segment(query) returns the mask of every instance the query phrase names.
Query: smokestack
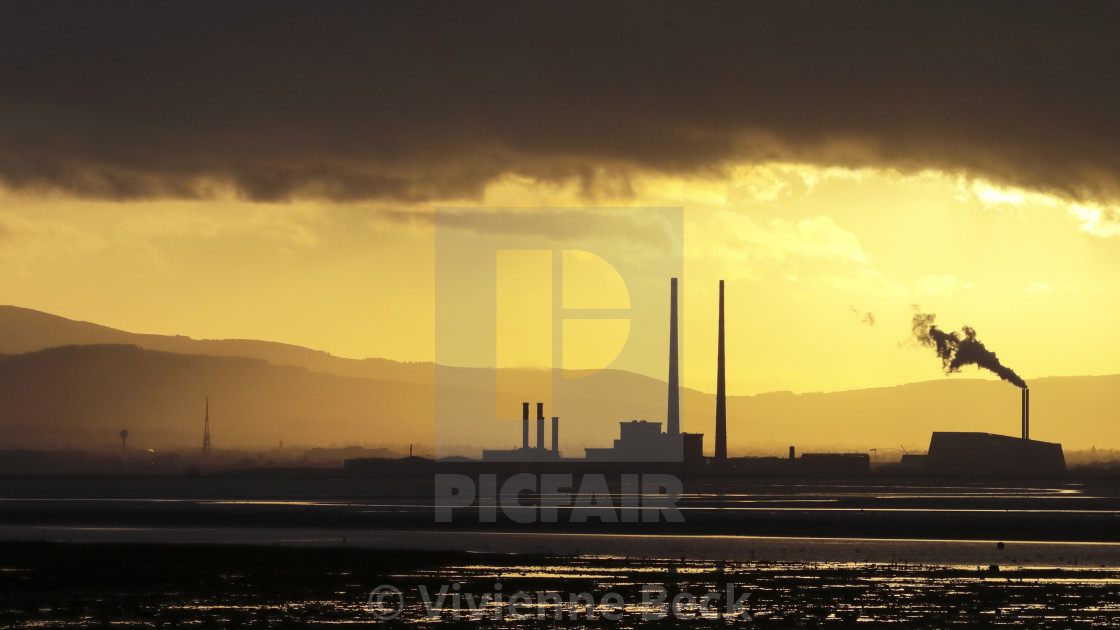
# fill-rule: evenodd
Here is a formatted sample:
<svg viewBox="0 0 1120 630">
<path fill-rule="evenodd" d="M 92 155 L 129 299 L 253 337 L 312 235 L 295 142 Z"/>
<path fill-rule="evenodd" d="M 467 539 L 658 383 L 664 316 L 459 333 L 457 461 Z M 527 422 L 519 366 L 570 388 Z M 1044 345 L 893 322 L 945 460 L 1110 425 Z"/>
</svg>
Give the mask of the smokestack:
<svg viewBox="0 0 1120 630">
<path fill-rule="evenodd" d="M 537 402 L 537 448 L 542 450 L 545 448 L 544 437 L 545 418 L 543 408 L 543 402 Z"/>
<path fill-rule="evenodd" d="M 788 458 L 791 460 L 795 459 L 795 446 L 791 445 L 790 447 L 789 445 L 789 453 Z"/>
<path fill-rule="evenodd" d="M 529 448 L 529 424 L 530 402 L 523 402 L 523 444 L 522 448 L 527 449 Z"/>
<path fill-rule="evenodd" d="M 1022 392 L 1022 439 L 1029 440 L 1029 389 L 1023 387 Z"/>
<path fill-rule="evenodd" d="M 719 288 L 718 343 L 717 364 L 716 421 L 715 450 L 715 460 L 726 460 L 727 454 L 726 431 L 726 403 L 725 380 L 725 346 L 724 323 L 724 281 L 720 279 Z"/>
<path fill-rule="evenodd" d="M 559 453 L 558 445 L 559 439 L 559 417 L 552 417 L 552 451 L 557 454 Z"/>
<path fill-rule="evenodd" d="M 666 431 L 669 436 L 676 436 L 680 434 L 679 417 L 679 382 L 677 305 L 678 301 L 677 290 L 677 278 L 671 278 L 670 338 L 669 345 L 668 405 Z"/>
</svg>

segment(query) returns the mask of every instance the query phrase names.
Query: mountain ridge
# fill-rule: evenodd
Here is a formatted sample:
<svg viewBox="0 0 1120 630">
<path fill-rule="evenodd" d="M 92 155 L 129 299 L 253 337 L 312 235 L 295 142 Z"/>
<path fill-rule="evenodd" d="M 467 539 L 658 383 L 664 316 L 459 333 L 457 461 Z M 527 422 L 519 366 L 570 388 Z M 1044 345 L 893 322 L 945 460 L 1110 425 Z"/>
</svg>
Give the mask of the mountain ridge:
<svg viewBox="0 0 1120 630">
<path fill-rule="evenodd" d="M 25 332 L 39 311 L 0 309 L 0 448 L 104 447 L 116 443 L 120 428 L 130 429 L 130 444 L 187 447 L 200 443 L 203 400 L 211 396 L 216 444 L 263 449 L 278 444 L 432 444 L 437 434 L 443 454 L 477 454 L 481 448 L 511 448 L 520 444 L 520 402 L 550 399 L 541 388 L 541 371 L 507 371 L 502 376 L 507 388 L 494 394 L 495 371 L 384 361 L 353 371 L 355 360 L 277 364 L 278 360 L 332 355 L 316 351 L 276 353 L 272 342 L 218 346 L 195 340 L 135 334 L 61 318 L 63 330 L 21 335 L 19 326 L 8 326 L 13 312 L 22 318 Z M 788 444 L 804 449 L 924 449 L 932 431 L 979 431 L 1016 435 L 1019 430 L 1019 390 L 998 380 L 947 379 L 839 392 L 778 392 L 728 397 L 729 447 L 732 453 L 784 453 Z M 563 389 L 546 413 L 561 416 L 561 442 L 567 456 L 581 456 L 583 447 L 609 445 L 618 435 L 618 422 L 633 419 L 664 420 L 666 383 L 653 377 L 607 369 L 590 377 L 553 379 Z M 1071 448 L 1120 446 L 1120 375 L 1039 378 L 1032 381 L 1032 438 L 1066 443 Z M 681 389 L 682 430 L 705 433 L 706 449 L 712 451 L 714 395 L 695 390 Z M 10 351 L 62 340 L 86 341 L 19 353 Z M 89 342 L 136 338 L 164 349 L 129 344 Z M 458 409 L 495 409 L 488 417 L 460 416 Z M 437 403 L 457 405 L 436 423 Z M 247 348 L 262 356 L 223 354 Z M 320 369 L 341 365 L 340 374 Z"/>
</svg>

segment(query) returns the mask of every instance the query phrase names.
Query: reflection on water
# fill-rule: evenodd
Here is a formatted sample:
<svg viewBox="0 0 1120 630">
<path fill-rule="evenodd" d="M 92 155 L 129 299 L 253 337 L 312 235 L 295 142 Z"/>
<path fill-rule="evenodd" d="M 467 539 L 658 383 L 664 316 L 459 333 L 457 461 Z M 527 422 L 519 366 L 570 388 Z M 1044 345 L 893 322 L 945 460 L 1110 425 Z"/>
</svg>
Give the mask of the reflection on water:
<svg viewBox="0 0 1120 630">
<path fill-rule="evenodd" d="M 488 591 L 499 581 L 506 591 L 618 591 L 634 601 L 644 584 L 661 584 L 671 591 L 699 593 L 731 583 L 752 592 L 751 611 L 761 623 L 781 627 L 837 627 L 872 622 L 918 627 L 981 625 L 1084 627 L 1120 625 L 1120 543 L 1034 541 L 1031 536 L 1111 541 L 1120 507 L 1120 486 L 1075 484 L 983 486 L 967 483 L 907 483 L 697 482 L 680 502 L 690 522 L 715 524 L 709 529 L 629 533 L 586 529 L 436 529 L 431 518 L 431 480 L 415 485 L 373 487 L 374 480 L 331 480 L 329 484 L 302 480 L 36 480 L 0 481 L 0 540 L 75 542 L 20 554 L 20 546 L 0 541 L 0 627 L 131 625 L 135 627 L 317 626 L 372 622 L 365 600 L 374 586 L 389 583 L 406 590 L 455 582 L 465 589 Z M 818 527 L 816 537 L 727 535 L 770 532 L 742 525 L 763 522 L 758 514 L 779 514 L 781 523 L 849 523 L 847 530 Z M 987 516 L 1000 513 L 1021 514 L 1017 521 Z M 394 520 L 383 515 L 407 513 L 414 518 Z M 524 624 L 503 621 L 491 627 L 519 627 Z M 962 522 L 967 525 L 947 533 L 942 527 Z M 408 613 L 419 614 L 419 604 L 411 600 Z M 721 512 L 731 515 L 724 522 L 710 517 Z M 626 612 L 637 613 L 642 607 L 627 603 Z M 1068 512 L 1080 518 L 1049 518 Z M 876 526 L 901 522 L 885 532 Z M 625 618 L 620 627 L 641 625 Z"/>
<path fill-rule="evenodd" d="M 847 513 L 855 512 L 964 513 L 1058 514 L 1066 512 L 1120 516 L 1120 488 L 1095 488 L 1104 492 L 1088 492 L 1078 484 L 1056 484 L 1052 486 L 983 486 L 966 482 L 955 484 L 908 483 L 830 484 L 774 481 L 733 483 L 726 481 L 690 481 L 677 503 L 683 514 L 738 513 L 773 513 L 793 511 Z M 404 488 L 375 486 L 373 481 L 365 492 L 339 492 L 327 485 L 303 488 L 310 496 L 284 495 L 284 489 L 264 482 L 222 492 L 172 484 L 139 485 L 136 480 L 121 480 L 119 485 L 82 479 L 77 490 L 47 485 L 45 480 L 31 480 L 30 487 L 6 486 L 0 479 L 0 513 L 37 510 L 78 511 L 84 514 L 103 514 L 147 512 L 187 513 L 204 511 L 223 515 L 258 514 L 273 507 L 285 514 L 303 514 L 342 517 L 349 515 L 411 515 L 417 518 L 429 518 L 434 507 L 430 482 L 411 485 Z M 638 495 L 617 492 L 611 494 L 610 503 L 619 506 L 638 504 Z M 532 504 L 539 496 L 524 492 L 518 499 Z M 204 496 L 174 496 L 174 494 L 200 494 Z"/>
<path fill-rule="evenodd" d="M 631 558 L 690 558 L 700 560 L 938 565 L 951 567 L 1006 566 L 1037 568 L 1088 567 L 1120 569 L 1120 543 L 1086 542 L 969 540 L 738 536 L 716 535 L 648 535 L 558 532 L 389 530 L 266 528 L 43 526 L 0 526 L 0 540 L 106 543 L 219 544 L 306 547 L 333 547 L 341 545 L 355 549 L 410 550 L 581 556 L 598 555 Z"/>
<path fill-rule="evenodd" d="M 647 561 L 613 556 L 582 556 L 558 559 L 553 563 L 517 564 L 515 557 L 490 557 L 490 561 L 447 565 L 438 569 L 393 576 L 405 591 L 412 585 L 457 582 L 465 591 L 499 582 L 508 590 L 576 592 L 583 590 L 593 593 L 620 592 L 626 597 L 628 613 L 639 613 L 643 608 L 634 604 L 643 585 L 663 585 L 671 592 L 701 593 L 723 589 L 728 582 L 751 592 L 750 613 L 757 623 L 800 626 L 826 622 L 829 626 L 871 622 L 928 626 L 1004 625 L 1022 627 L 1073 627 L 1120 622 L 1120 602 L 1114 598 L 1120 575 L 1114 570 L 911 565 L 850 562 L 743 562 L 676 560 Z M 558 605 L 562 619 L 581 619 L 582 612 L 561 601 Z M 415 620 L 423 617 L 422 606 L 416 602 L 407 611 Z M 552 620 L 555 609 L 549 608 L 541 613 Z"/>
<path fill-rule="evenodd" d="M 560 593 L 561 598 L 536 600 L 527 610 L 532 625 L 599 627 L 602 621 L 589 622 L 589 607 L 568 595 L 586 593 L 599 600 L 610 591 L 624 597 L 623 619 L 611 627 L 651 627 L 639 615 L 652 609 L 640 597 L 653 584 L 672 594 L 722 592 L 729 583 L 738 592 L 750 592 L 748 610 L 758 625 L 777 627 L 845 627 L 868 623 L 893 623 L 906 627 L 991 626 L 1072 628 L 1106 626 L 1120 622 L 1120 571 L 1109 569 L 839 562 L 739 561 L 686 559 L 640 559 L 610 554 L 527 556 L 512 554 L 433 554 L 335 549 L 311 550 L 250 548 L 146 548 L 133 552 L 126 546 L 41 549 L 8 555 L 6 571 L 0 573 L 0 624 L 11 627 L 87 627 L 117 625 L 136 627 L 218 627 L 257 626 L 306 627 L 375 622 L 366 602 L 372 587 L 392 583 L 404 593 L 405 610 L 395 625 L 429 625 L 418 588 L 437 592 L 441 585 L 457 585 L 456 593 L 488 593 L 499 583 L 505 593 Z M 525 620 L 497 619 L 493 614 L 500 605 L 491 603 L 484 625 L 494 628 L 524 628 Z M 52 572 L 94 566 L 97 579 L 75 580 Z M 455 626 L 454 609 L 469 616 L 466 602 L 456 608 L 448 604 L 434 622 Z M 114 572 L 109 559 L 124 554 L 126 567 L 143 567 L 142 577 L 123 569 Z M 146 564 L 129 554 L 158 557 L 169 553 L 168 562 Z M 188 565 L 176 564 L 188 556 L 195 560 Z"/>
</svg>

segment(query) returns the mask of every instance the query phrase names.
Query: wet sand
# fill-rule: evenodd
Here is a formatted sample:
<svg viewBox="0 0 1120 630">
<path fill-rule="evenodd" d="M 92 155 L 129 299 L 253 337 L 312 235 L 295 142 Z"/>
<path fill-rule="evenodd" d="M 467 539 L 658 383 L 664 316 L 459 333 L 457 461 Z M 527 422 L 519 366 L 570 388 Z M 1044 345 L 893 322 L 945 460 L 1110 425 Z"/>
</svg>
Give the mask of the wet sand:
<svg viewBox="0 0 1120 630">
<path fill-rule="evenodd" d="M 337 532 L 369 533 L 423 530 L 452 540 L 461 534 L 510 531 L 528 534 L 560 534 L 714 536 L 1034 542 L 1120 542 L 1120 486 L 1112 481 L 992 482 L 922 480 L 907 482 L 870 480 L 819 482 L 780 480 L 687 482 L 679 504 L 683 522 L 571 522 L 571 509 L 559 507 L 556 522 L 513 523 L 500 509 L 495 523 L 480 522 L 478 509 L 457 510 L 451 523 L 435 522 L 431 478 L 382 480 L 370 478 L 326 479 L 135 477 L 79 478 L 0 478 L 0 526 L 15 533 L 29 527 L 122 528 L 129 530 L 239 530 L 263 532 L 264 539 L 316 536 L 330 540 Z M 236 536 L 234 542 L 252 542 Z"/>
<path fill-rule="evenodd" d="M 462 512 L 450 523 L 435 523 L 431 479 L 247 477 L 227 478 L 135 477 L 0 478 L 0 597 L 0 627 L 90 627 L 245 626 L 320 627 L 373 622 L 399 626 L 426 622 L 416 589 L 457 583 L 462 591 L 512 590 L 618 592 L 629 602 L 619 622 L 573 616 L 530 622 L 564 627 L 639 627 L 641 607 L 636 605 L 642 584 L 662 585 L 668 593 L 700 592 L 729 584 L 751 591 L 750 612 L 756 624 L 771 627 L 846 627 L 873 622 L 916 628 L 957 626 L 1104 627 L 1120 623 L 1120 486 L 1111 481 L 807 480 L 708 481 L 686 484 L 681 523 L 568 523 L 562 508 L 557 523 L 481 523 Z M 371 589 L 389 583 L 411 598 L 398 619 L 378 622 L 368 603 Z M 484 619 L 489 628 L 524 627 L 526 620 Z M 666 620 L 673 627 L 717 623 L 718 619 Z M 477 627 L 480 622 L 442 617 L 446 627 Z"/>
<path fill-rule="evenodd" d="M 256 528 L 199 528 L 0 526 L 0 540 L 93 543 L 198 544 L 254 545 L 273 547 L 344 547 L 375 550 L 413 550 L 487 553 L 567 555 L 614 555 L 627 558 L 641 558 L 778 562 L 907 564 L 981 568 L 989 566 L 1051 568 L 1104 568 L 1120 570 L 1120 543 L 1086 543 L 1080 542 L 862 538 L 657 535 L 506 531 L 473 531 Z"/>
<path fill-rule="evenodd" d="M 0 625 L 7 627 L 241 627 L 245 625 L 314 628 L 356 623 L 376 623 L 398 627 L 430 623 L 421 591 L 499 595 L 498 603 L 472 611 L 466 601 L 446 602 L 436 612 L 442 627 L 650 627 L 641 615 L 659 612 L 648 601 L 653 589 L 663 589 L 666 596 L 716 594 L 742 597 L 752 624 L 764 627 L 864 627 L 869 623 L 886 623 L 905 628 L 977 627 L 1078 628 L 1105 627 L 1120 622 L 1120 572 L 1114 569 L 955 567 L 916 564 L 647 559 L 602 555 L 511 554 L 322 548 L 200 545 L 103 544 L 0 542 Z M 659 624 L 680 627 L 722 625 L 723 605 L 698 610 L 685 605 Z M 532 593 L 529 606 L 518 607 L 519 619 L 497 612 L 514 592 Z M 400 590 L 400 599 L 371 600 L 371 590 L 384 585 Z M 573 594 L 587 594 L 596 605 L 572 604 Z M 380 621 L 375 615 L 398 614 L 391 621 Z M 561 594 L 558 600 L 542 596 L 550 592 Z M 619 596 L 607 606 L 609 592 Z M 617 621 L 603 619 L 610 612 Z"/>
</svg>

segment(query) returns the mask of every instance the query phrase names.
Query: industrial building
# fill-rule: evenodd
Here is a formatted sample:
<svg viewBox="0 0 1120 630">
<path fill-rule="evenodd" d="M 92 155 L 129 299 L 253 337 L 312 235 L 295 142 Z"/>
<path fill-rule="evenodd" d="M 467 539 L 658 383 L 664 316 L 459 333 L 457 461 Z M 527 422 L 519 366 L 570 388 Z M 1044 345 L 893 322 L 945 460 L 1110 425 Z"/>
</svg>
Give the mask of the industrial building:
<svg viewBox="0 0 1120 630">
<path fill-rule="evenodd" d="M 559 461 L 561 457 L 561 452 L 559 448 L 559 417 L 552 417 L 552 449 L 547 449 L 545 445 L 545 427 L 544 402 L 537 402 L 536 435 L 536 447 L 530 447 L 530 403 L 524 401 L 522 419 L 522 446 L 516 449 L 500 450 L 484 450 L 482 457 L 483 461 L 506 462 L 544 462 Z"/>
<path fill-rule="evenodd" d="M 611 447 L 584 449 L 587 461 L 606 462 L 614 461 L 631 462 L 678 462 L 703 463 L 703 433 L 681 433 L 680 428 L 680 402 L 678 332 L 678 287 L 677 278 L 671 278 L 670 291 L 669 362 L 666 425 L 664 433 L 661 423 L 638 420 L 620 422 L 620 434 Z M 721 313 L 722 309 L 722 284 L 721 280 Z"/>
<path fill-rule="evenodd" d="M 862 474 L 870 471 L 870 456 L 866 453 L 803 453 L 797 460 L 791 457 L 792 471 L 801 474 L 813 474 L 820 473 L 835 474 L 839 473 L 856 474 Z"/>
<path fill-rule="evenodd" d="M 724 280 L 719 283 L 717 368 L 714 457 L 710 460 L 704 457 L 704 435 L 700 433 L 685 433 L 680 431 L 680 397 L 678 331 L 678 283 L 675 277 L 670 282 L 669 363 L 666 423 L 654 422 L 642 419 L 619 422 L 619 436 L 610 447 L 585 447 L 584 459 L 562 458 L 558 445 L 559 438 L 558 417 L 553 417 L 552 449 L 545 448 L 543 403 L 537 403 L 537 439 L 535 447 L 530 446 L 530 430 L 529 403 L 523 403 L 522 448 L 506 450 L 483 450 L 483 462 L 641 462 L 680 463 L 698 467 L 707 464 L 725 471 L 777 473 L 798 472 L 827 473 L 860 473 L 869 470 L 869 456 L 860 453 L 828 454 L 806 454 L 796 461 L 791 447 L 790 459 L 749 457 L 728 459 L 727 454 L 726 368 L 725 339 Z"/>
<path fill-rule="evenodd" d="M 644 419 L 620 422 L 619 438 L 609 447 L 585 448 L 585 460 L 593 462 L 674 462 L 703 463 L 703 433 L 681 433 L 680 428 L 680 402 L 678 328 L 678 285 L 676 277 L 670 281 L 669 364 L 666 422 L 664 432 L 660 422 L 651 422 Z M 484 450 L 482 460 L 488 462 L 538 462 L 579 461 L 574 459 L 563 459 L 559 447 L 559 417 L 552 417 L 552 449 L 546 448 L 544 442 L 544 417 L 543 403 L 537 403 L 537 439 L 535 448 L 530 446 L 530 433 L 529 402 L 523 404 L 522 448 L 503 450 Z M 723 373 L 722 350 L 722 284 L 721 280 L 720 308 L 721 350 L 719 372 Z"/>
<path fill-rule="evenodd" d="M 735 474 L 763 474 L 858 475 L 870 472 L 870 456 L 865 453 L 805 453 L 797 457 L 792 446 L 788 458 L 768 457 L 727 457 L 727 411 L 725 367 L 724 282 L 719 283 L 718 333 L 714 457 L 704 458 L 704 434 L 681 432 L 678 336 L 678 282 L 672 277 L 670 285 L 669 363 L 666 423 L 638 419 L 619 422 L 619 436 L 610 447 L 590 447 L 585 449 L 584 458 L 563 458 L 559 445 L 559 417 L 552 417 L 552 447 L 546 447 L 544 404 L 537 403 L 535 446 L 530 446 L 530 402 L 523 403 L 521 448 L 505 450 L 484 450 L 482 460 L 486 462 L 562 462 L 567 463 L 648 462 L 677 463 Z M 1065 461 L 1061 444 L 1031 440 L 1029 436 L 1029 389 L 1022 388 L 1022 434 L 1020 438 L 977 432 L 933 432 L 928 455 L 904 455 L 897 468 L 934 473 L 1031 473 L 1048 474 L 1065 472 Z"/>
<path fill-rule="evenodd" d="M 661 431 L 661 423 L 643 420 L 620 422 L 620 437 L 615 440 L 612 447 L 602 448 L 586 448 L 585 452 L 587 461 L 600 461 L 703 462 L 703 434 L 695 433 L 679 433 L 675 435 Z"/>
<path fill-rule="evenodd" d="M 997 474 L 1059 474 L 1065 472 L 1066 468 L 1062 444 L 1032 440 L 1029 436 L 1029 389 L 1022 387 L 1021 422 L 1021 436 L 1017 438 L 1012 436 L 975 432 L 933 432 L 928 453 L 924 455 L 904 455 L 901 463 L 904 468 L 940 473 Z"/>
<path fill-rule="evenodd" d="M 1061 444 L 987 433 L 967 432 L 933 432 L 926 461 L 927 470 L 943 472 L 1001 473 L 1029 473 L 1048 474 L 1065 472 L 1064 451 Z"/>
</svg>

